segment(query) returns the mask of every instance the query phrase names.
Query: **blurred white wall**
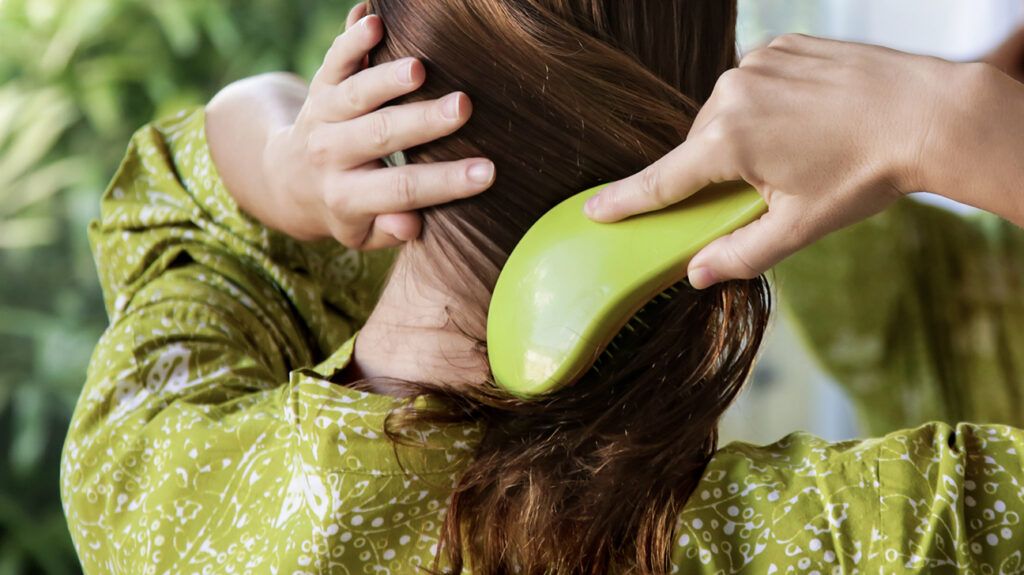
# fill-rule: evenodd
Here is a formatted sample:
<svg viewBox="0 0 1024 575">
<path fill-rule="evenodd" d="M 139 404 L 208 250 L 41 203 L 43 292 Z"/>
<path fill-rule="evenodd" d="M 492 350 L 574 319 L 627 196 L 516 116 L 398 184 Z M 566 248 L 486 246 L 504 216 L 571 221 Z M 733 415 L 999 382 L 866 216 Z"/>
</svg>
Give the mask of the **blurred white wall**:
<svg viewBox="0 0 1024 575">
<path fill-rule="evenodd" d="M 956 60 L 973 60 L 995 46 L 1024 20 L 1024 0 L 740 0 L 739 39 L 742 51 L 750 50 L 782 33 L 798 32 L 839 39 L 884 45 L 892 48 Z M 840 390 L 815 364 L 796 338 L 793 328 L 781 313 L 777 313 L 752 384 L 726 416 L 722 430 L 722 444 L 735 439 L 765 444 L 796 430 L 809 431 L 830 440 L 848 439 L 859 434 L 853 411 Z M 915 197 L 959 211 L 971 209 L 921 193 Z"/>
<path fill-rule="evenodd" d="M 745 51 L 785 32 L 799 32 L 847 40 L 879 44 L 901 50 L 959 60 L 974 58 L 990 49 L 1014 29 L 1024 15 L 1024 3 L 1020 0 L 740 0 L 740 19 L 738 27 L 741 46 Z"/>
<path fill-rule="evenodd" d="M 823 0 L 822 34 L 830 37 L 881 44 L 900 50 L 959 60 L 975 58 L 989 50 L 1014 29 L 1024 10 L 1024 3 L 1018 0 Z"/>
</svg>

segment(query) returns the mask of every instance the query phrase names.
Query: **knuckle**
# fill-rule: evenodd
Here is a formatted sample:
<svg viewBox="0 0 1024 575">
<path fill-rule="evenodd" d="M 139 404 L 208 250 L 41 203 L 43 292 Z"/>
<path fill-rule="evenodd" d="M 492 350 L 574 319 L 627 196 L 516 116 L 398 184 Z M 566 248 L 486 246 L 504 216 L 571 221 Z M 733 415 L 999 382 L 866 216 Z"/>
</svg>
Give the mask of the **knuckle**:
<svg viewBox="0 0 1024 575">
<path fill-rule="evenodd" d="M 352 110 L 360 111 L 364 109 L 365 100 L 362 93 L 354 79 L 348 79 L 339 86 L 340 97 L 343 102 Z"/>
<path fill-rule="evenodd" d="M 416 189 L 415 179 L 405 170 L 400 170 L 394 176 L 391 184 L 392 190 L 398 202 L 404 205 L 412 205 L 415 199 Z"/>
<path fill-rule="evenodd" d="M 751 279 L 757 277 L 761 272 L 738 247 L 735 242 L 729 242 L 726 252 L 727 256 L 731 263 L 730 267 L 737 279 Z"/>
<path fill-rule="evenodd" d="M 706 126 L 702 132 L 702 136 L 712 147 L 719 149 L 729 145 L 735 130 L 729 125 L 729 120 L 726 118 L 717 118 Z"/>
<path fill-rule="evenodd" d="M 348 194 L 341 191 L 332 191 L 324 195 L 324 204 L 329 213 L 333 215 L 335 219 L 339 219 L 345 216 L 348 212 L 350 208 L 350 200 Z"/>
<path fill-rule="evenodd" d="M 465 170 L 457 166 L 453 166 L 444 170 L 442 178 L 446 190 L 455 191 L 466 188 L 466 179 Z"/>
<path fill-rule="evenodd" d="M 668 193 L 664 187 L 659 169 L 652 165 L 642 170 L 639 178 L 641 191 L 644 196 L 653 200 L 661 207 L 669 206 L 672 202 L 672 199 L 668 197 Z"/>
<path fill-rule="evenodd" d="M 733 68 L 724 72 L 719 78 L 716 87 L 730 95 L 742 94 L 749 82 L 749 75 L 746 71 L 739 68 Z"/>
<path fill-rule="evenodd" d="M 350 249 L 361 250 L 365 244 L 363 235 L 355 233 L 348 229 L 341 229 L 334 233 L 335 239 L 344 246 Z"/>
<path fill-rule="evenodd" d="M 343 52 L 345 48 L 346 40 L 346 33 L 343 33 L 336 36 L 335 37 L 328 51 L 333 55 L 337 55 Z"/>
<path fill-rule="evenodd" d="M 382 111 L 371 116 L 370 129 L 370 135 L 371 143 L 378 148 L 385 148 L 391 140 L 392 119 L 389 113 Z"/>
<path fill-rule="evenodd" d="M 741 59 L 739 68 L 763 65 L 770 59 L 772 52 L 772 48 L 766 47 L 758 48 L 748 53 Z"/>
<path fill-rule="evenodd" d="M 807 35 L 796 33 L 787 33 L 774 38 L 768 45 L 768 47 L 777 48 L 793 48 L 799 46 L 808 39 Z"/>
<path fill-rule="evenodd" d="M 319 168 L 323 168 L 329 165 L 332 153 L 328 139 L 321 130 L 315 130 L 307 137 L 307 152 L 310 164 Z"/>
<path fill-rule="evenodd" d="M 717 155 L 734 165 L 743 165 L 744 156 L 742 144 L 744 140 L 742 131 L 735 122 L 727 114 L 709 124 L 702 135 L 709 147 Z"/>
<path fill-rule="evenodd" d="M 357 250 L 364 250 L 369 232 L 369 228 L 364 224 L 342 216 L 340 212 L 335 212 L 329 222 L 329 226 L 330 232 L 334 239 L 347 248 Z M 337 194 L 338 200 L 347 205 L 347 200 L 341 199 L 345 195 Z"/>
</svg>

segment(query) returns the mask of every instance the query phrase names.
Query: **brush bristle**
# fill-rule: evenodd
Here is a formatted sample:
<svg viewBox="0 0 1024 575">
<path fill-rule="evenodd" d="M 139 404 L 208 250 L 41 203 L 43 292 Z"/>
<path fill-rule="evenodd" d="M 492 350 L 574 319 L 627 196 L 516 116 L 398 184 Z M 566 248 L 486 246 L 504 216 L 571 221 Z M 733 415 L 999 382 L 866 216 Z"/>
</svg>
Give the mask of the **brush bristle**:
<svg viewBox="0 0 1024 575">
<path fill-rule="evenodd" d="M 636 343 L 645 339 L 651 328 L 648 319 L 656 316 L 665 306 L 670 301 L 684 289 L 689 287 L 689 281 L 684 279 L 661 292 L 651 299 L 636 313 L 627 322 L 598 357 L 591 369 L 598 373 L 606 366 L 616 353 L 621 353 L 633 349 Z"/>
</svg>

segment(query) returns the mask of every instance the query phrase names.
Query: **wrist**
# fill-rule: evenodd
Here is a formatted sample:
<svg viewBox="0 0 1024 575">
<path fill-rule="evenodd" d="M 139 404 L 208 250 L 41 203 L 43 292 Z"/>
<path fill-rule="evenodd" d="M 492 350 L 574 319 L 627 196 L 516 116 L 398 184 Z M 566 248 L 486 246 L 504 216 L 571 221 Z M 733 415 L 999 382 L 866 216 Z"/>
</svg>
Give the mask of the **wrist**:
<svg viewBox="0 0 1024 575">
<path fill-rule="evenodd" d="M 898 131 L 894 136 L 908 144 L 901 167 L 902 178 L 898 180 L 899 190 L 903 195 L 925 191 L 941 195 L 950 193 L 951 173 L 956 170 L 958 154 L 963 152 L 964 125 L 969 125 L 979 83 L 983 83 L 982 72 L 975 63 L 954 63 L 942 60 L 927 58 L 929 66 L 925 68 L 925 58 L 921 57 L 915 70 L 920 73 L 925 70 L 908 99 L 901 115 L 910 122 L 900 139 Z"/>
<path fill-rule="evenodd" d="M 1024 134 L 1024 87 L 991 65 L 981 63 L 955 64 L 956 68 L 942 88 L 944 96 L 941 109 L 935 116 L 927 144 L 923 147 L 919 164 L 920 190 L 932 192 L 955 201 L 995 213 L 1020 225 L 1024 220 L 1024 166 L 1020 160 L 1022 145 L 1020 134 Z"/>
<path fill-rule="evenodd" d="M 295 120 L 304 98 L 304 85 L 291 75 L 280 73 L 269 73 L 234 82 L 219 92 L 206 107 L 206 133 L 211 156 L 225 187 L 243 212 L 268 227 L 288 233 L 291 206 L 283 194 L 277 173 L 281 171 L 281 164 L 268 163 L 268 153 L 281 132 L 288 130 Z"/>
<path fill-rule="evenodd" d="M 293 139 L 294 124 L 276 127 L 268 134 L 265 146 L 261 155 L 258 173 L 265 190 L 264 209 L 273 222 L 270 226 L 300 241 L 306 241 L 322 239 L 331 236 L 324 217 L 325 209 L 313 192 L 314 187 L 292 177 L 284 167 L 294 164 L 301 164 L 300 160 L 292 160 L 293 154 L 289 153 Z"/>
</svg>

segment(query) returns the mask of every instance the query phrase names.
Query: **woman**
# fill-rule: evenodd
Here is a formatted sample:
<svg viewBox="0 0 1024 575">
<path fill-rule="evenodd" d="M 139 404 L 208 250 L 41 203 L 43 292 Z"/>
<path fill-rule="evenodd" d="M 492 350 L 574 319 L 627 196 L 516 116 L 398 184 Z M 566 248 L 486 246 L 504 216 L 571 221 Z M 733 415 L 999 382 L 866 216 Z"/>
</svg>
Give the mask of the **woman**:
<svg viewBox="0 0 1024 575">
<path fill-rule="evenodd" d="M 105 198 L 102 220 L 92 230 L 112 324 L 98 346 L 65 449 L 62 486 L 70 525 L 86 570 L 97 572 L 410 572 L 418 566 L 485 573 L 563 573 L 815 570 L 1000 565 L 1024 540 L 1010 519 L 1021 465 L 1005 451 L 1020 442 L 1020 432 L 1000 427 L 931 425 L 863 444 L 831 445 L 801 434 L 764 449 L 740 445 L 715 452 L 716 421 L 747 377 L 768 315 L 767 293 L 760 279 L 674 297 L 646 337 L 578 384 L 537 402 L 516 401 L 490 386 L 481 343 L 488 293 L 508 251 L 533 220 L 563 197 L 603 180 L 624 176 L 671 150 L 732 60 L 734 8 L 722 2 L 464 1 L 440 3 L 374 2 L 390 33 L 374 64 L 412 53 L 425 63 L 460 62 L 458 67 L 434 69 L 416 101 L 464 88 L 475 96 L 475 117 L 454 136 L 407 149 L 410 160 L 462 163 L 364 170 L 372 159 L 409 146 L 388 137 L 387 123 L 362 114 L 398 93 L 332 100 L 380 32 L 377 16 L 362 20 L 330 53 L 299 116 L 272 142 L 313 145 L 313 163 L 352 185 L 382 177 L 396 186 L 356 195 L 318 181 L 291 197 L 259 197 L 260 186 L 224 186 L 207 151 L 201 112 L 170 119 L 140 131 Z M 330 241 L 304 241 L 331 235 L 347 245 L 374 247 L 412 236 L 418 222 L 407 211 L 455 189 L 464 196 L 488 185 L 490 176 L 471 186 L 475 156 L 491 157 L 501 175 L 487 194 L 425 211 L 422 235 L 393 258 L 389 253 L 358 254 Z M 369 144 L 341 150 L 326 143 L 360 119 L 370 117 Z M 467 115 L 464 97 L 456 96 L 454 113 L 437 130 L 451 132 Z M 958 503 L 972 482 L 982 486 L 970 498 L 986 513 L 962 513 Z M 421 115 L 444 110 L 444 102 L 426 102 L 391 109 Z M 408 61 L 391 70 L 418 74 Z"/>
</svg>

